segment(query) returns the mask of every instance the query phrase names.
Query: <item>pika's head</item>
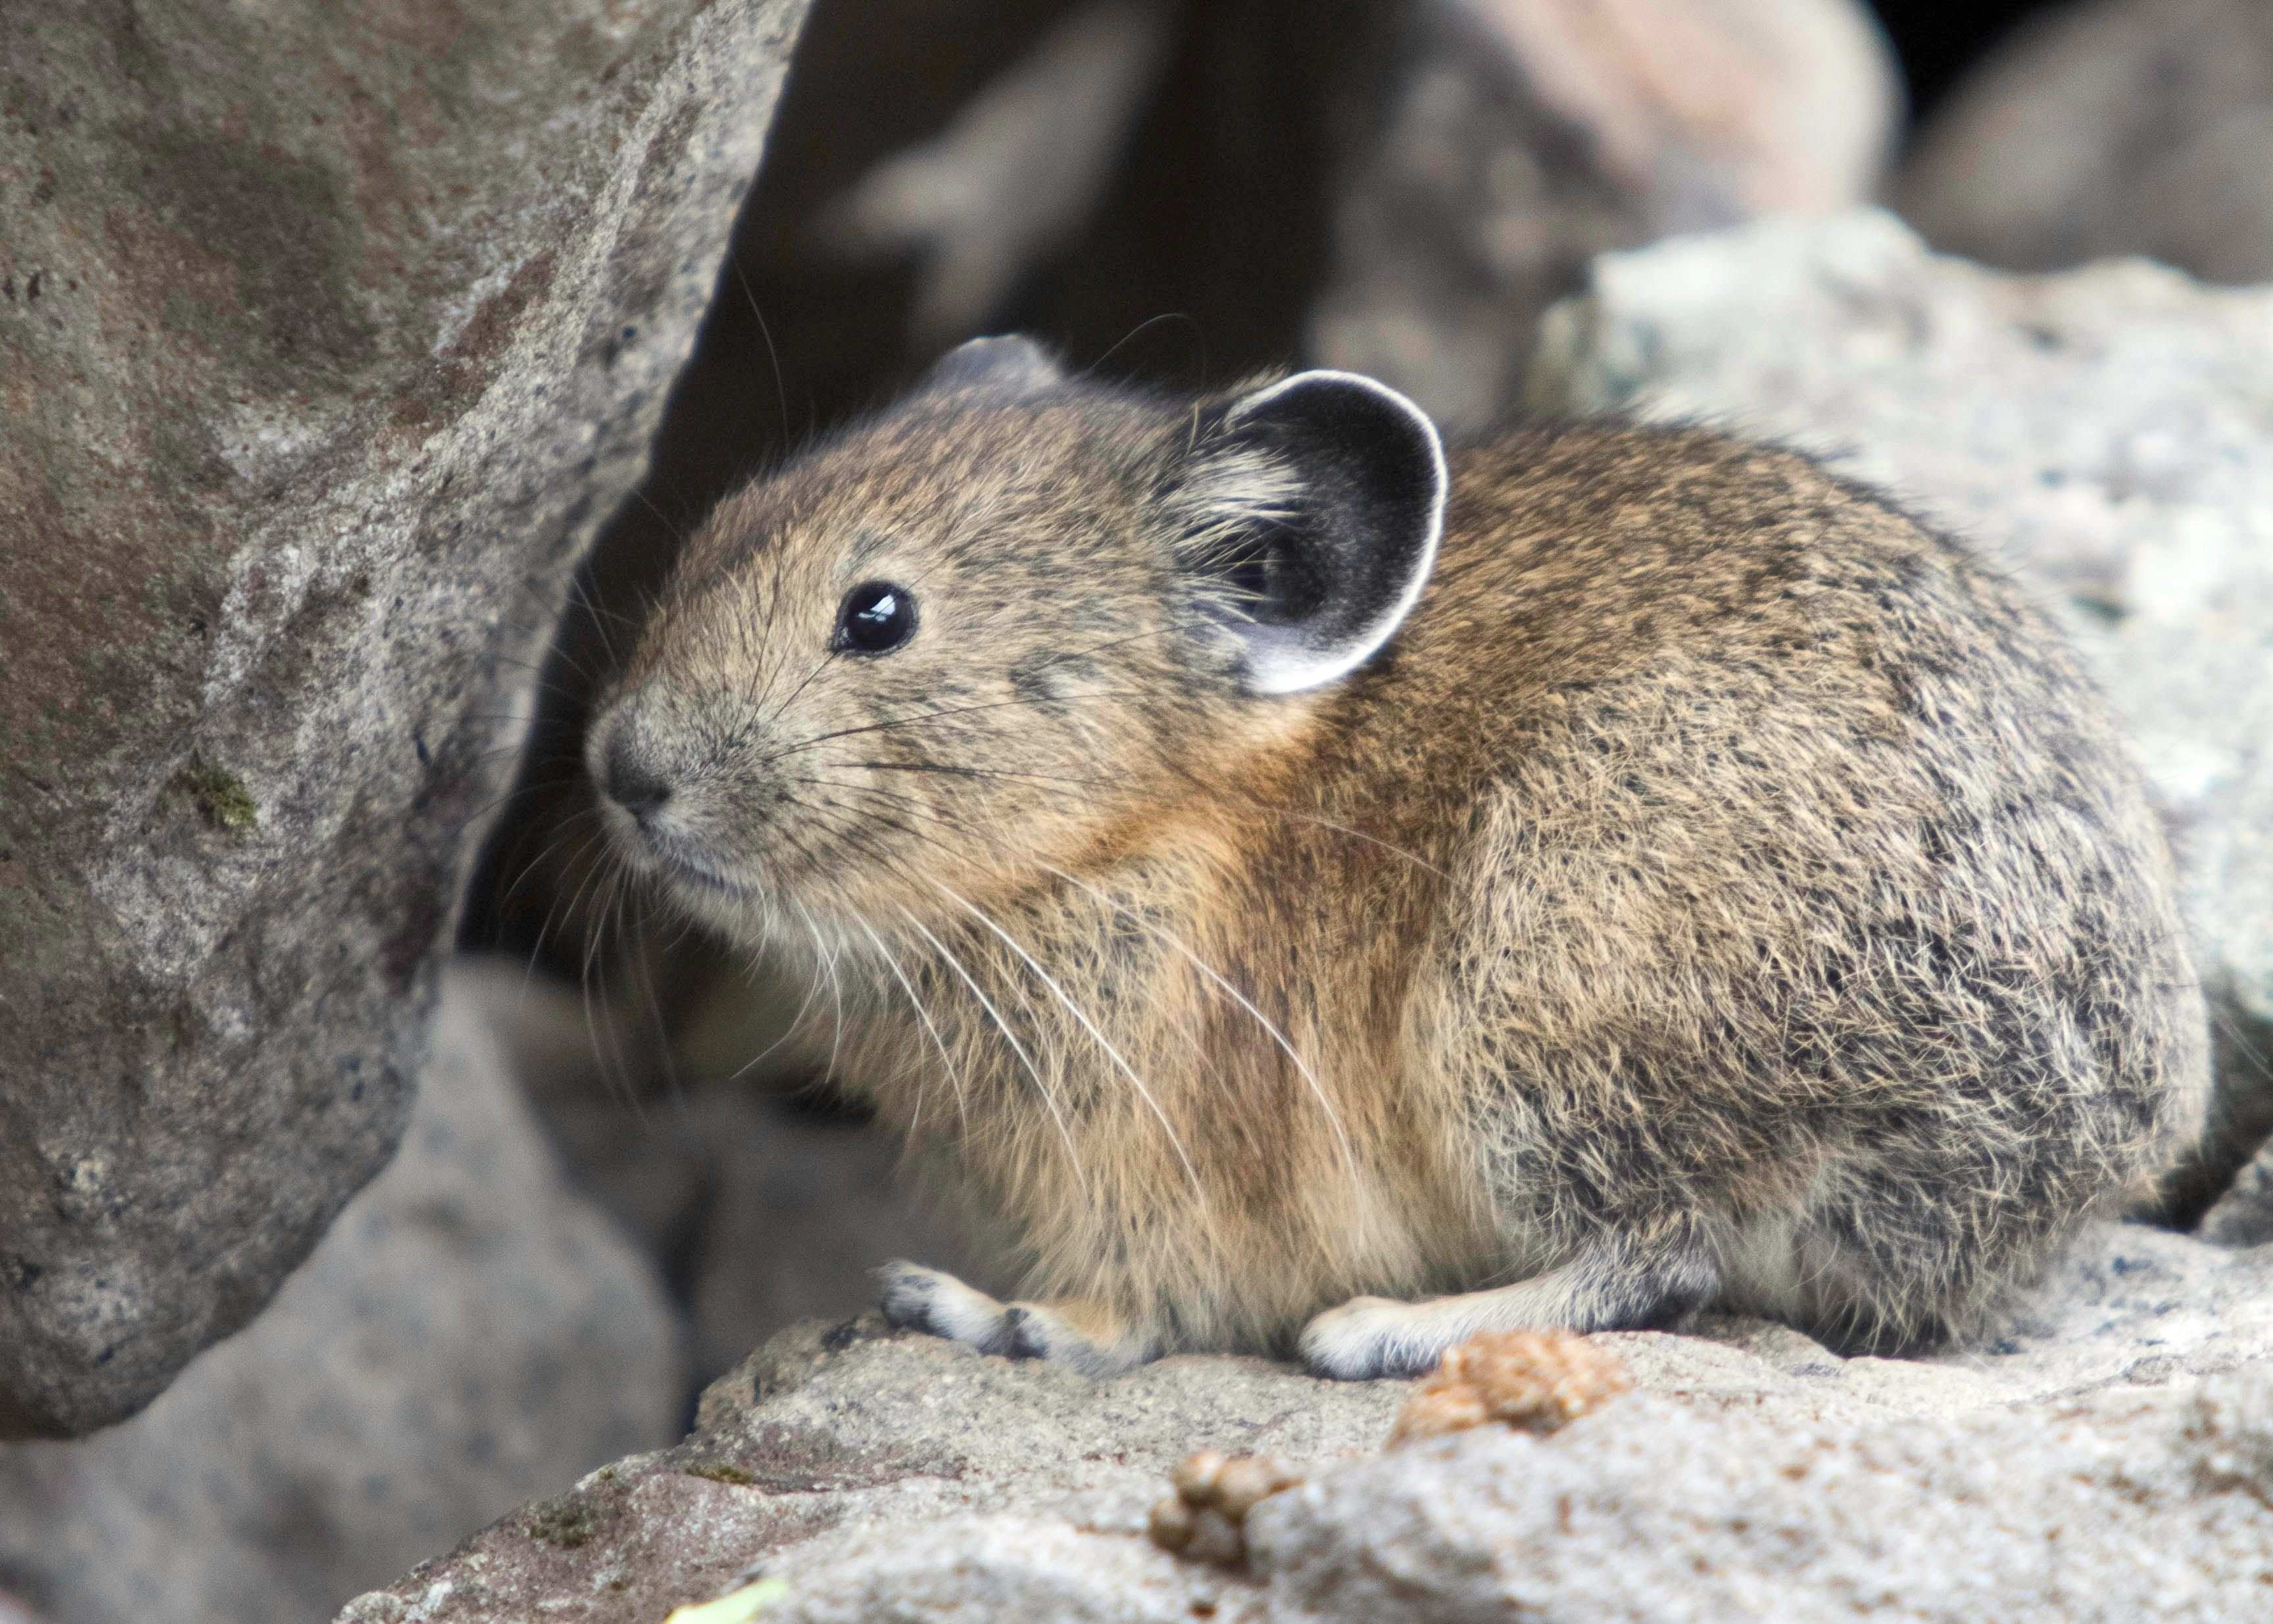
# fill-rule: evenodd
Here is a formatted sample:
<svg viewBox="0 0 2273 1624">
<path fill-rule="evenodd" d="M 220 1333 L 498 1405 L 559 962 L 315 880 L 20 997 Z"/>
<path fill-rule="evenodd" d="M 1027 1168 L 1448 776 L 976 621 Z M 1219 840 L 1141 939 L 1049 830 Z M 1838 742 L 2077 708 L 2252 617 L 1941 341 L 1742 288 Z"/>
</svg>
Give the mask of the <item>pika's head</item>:
<svg viewBox="0 0 2273 1624">
<path fill-rule="evenodd" d="M 724 501 L 701 527 L 589 733 L 588 762 L 618 849 L 701 918 L 747 942 L 774 934 L 787 914 L 880 927 L 952 912 L 962 903 L 1133 849 L 1212 802 L 1302 732 L 1324 692 L 1380 650 L 1407 616 L 1429 573 L 1441 529 L 1446 477 L 1437 435 L 1421 410 L 1384 386 L 1347 374 L 1310 372 L 1217 399 L 1182 400 L 1070 380 L 1030 342 L 978 340 L 949 356 L 913 395 Z"/>
</svg>

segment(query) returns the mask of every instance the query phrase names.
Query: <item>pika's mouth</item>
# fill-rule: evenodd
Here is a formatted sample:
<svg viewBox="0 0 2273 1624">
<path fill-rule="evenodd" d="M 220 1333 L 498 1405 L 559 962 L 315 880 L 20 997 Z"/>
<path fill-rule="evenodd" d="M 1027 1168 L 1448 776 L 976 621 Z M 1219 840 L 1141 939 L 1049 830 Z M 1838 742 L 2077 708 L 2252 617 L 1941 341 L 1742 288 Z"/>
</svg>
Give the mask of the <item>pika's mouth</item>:
<svg viewBox="0 0 2273 1624">
<path fill-rule="evenodd" d="M 674 853 L 662 852 L 656 854 L 656 866 L 670 878 L 696 889 L 742 900 L 752 899 L 756 894 L 753 889 L 695 860 Z"/>
<path fill-rule="evenodd" d="M 724 872 L 683 838 L 649 825 L 619 829 L 619 838 L 637 862 L 666 881 L 701 892 L 742 901 L 753 901 L 760 897 L 757 889 Z"/>
</svg>

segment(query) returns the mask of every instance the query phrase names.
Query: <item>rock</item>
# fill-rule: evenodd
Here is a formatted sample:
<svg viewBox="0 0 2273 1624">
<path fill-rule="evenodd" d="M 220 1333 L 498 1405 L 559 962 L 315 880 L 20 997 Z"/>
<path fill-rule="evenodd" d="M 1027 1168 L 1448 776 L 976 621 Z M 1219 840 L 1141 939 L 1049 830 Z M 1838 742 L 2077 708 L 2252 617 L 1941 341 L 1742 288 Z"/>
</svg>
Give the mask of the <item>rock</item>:
<svg viewBox="0 0 2273 1624">
<path fill-rule="evenodd" d="M 1542 335 L 1530 403 L 1547 411 L 1632 411 L 1651 418 L 1704 418 L 1802 446 L 1986 545 L 2051 594 L 2127 725 L 2177 839 L 2197 966 L 2212 991 L 2221 1079 L 2215 1143 L 2174 1203 L 2195 1214 L 2273 1124 L 2273 289 L 2223 291 L 2144 262 L 2113 263 L 2058 277 L 2014 277 L 1935 255 L 1891 216 L 1864 213 L 1827 222 L 1764 223 L 1598 261 L 1585 293 L 1551 313 Z"/>
<path fill-rule="evenodd" d="M 2273 1398 L 2273 1372 L 2262 1368 L 2188 1397 L 2133 1395 L 2083 1406 L 1837 1427 L 1796 1425 L 1771 1413 L 1714 1413 L 1646 1395 L 1608 1408 L 1542 1441 L 1509 1431 L 1470 1433 L 1365 1462 L 1259 1506 L 1247 1525 L 1255 1593 L 1218 1617 L 1305 1620 L 1538 1618 L 1544 1620 L 1887 1620 L 2066 1624 L 2089 1620 L 2228 1620 L 2254 1615 L 2273 1575 L 2273 1500 L 2262 1407 Z M 820 1602 L 769 1614 L 785 1620 L 859 1616 Z M 793 1592 L 828 1597 L 839 1574 L 790 1576 Z M 2248 1463 L 2228 1474 L 2210 1463 L 2230 1455 Z"/>
<path fill-rule="evenodd" d="M 131 1414 L 202 1348 L 251 1319 L 401 1132 L 467 826 L 484 812 L 566 572 L 611 506 L 630 488 L 758 156 L 802 0 L 575 0 L 355 8 L 282 0 L 250 11 L 215 0 L 110 1 L 12 11 L 0 47 L 0 1433 L 79 1433 Z"/>
<path fill-rule="evenodd" d="M 2261 1147 L 2256 1155 L 2239 1173 L 2203 1218 L 2200 1230 L 2202 1237 L 2215 1244 L 2240 1247 L 2262 1245 L 2273 1242 L 2273 1142 Z"/>
<path fill-rule="evenodd" d="M 161 1619 L 178 1624 L 315 1619 L 531 1497 L 561 1488 L 602 1461 L 670 1440 L 683 1417 L 674 1319 L 651 1265 L 556 1169 L 499 1049 L 475 985 L 447 976 L 432 1053 L 400 1155 L 345 1208 L 331 1232 L 253 1326 L 202 1357 L 145 1412 L 87 1440 L 0 1445 L 0 1573 L 60 1624 Z"/>
<path fill-rule="evenodd" d="M 694 1372 L 704 1382 L 727 1372 L 759 1343 L 802 1318 L 844 1321 L 874 1303 L 874 1269 L 898 1257 L 917 1258 L 996 1289 L 1011 1284 L 974 1237 L 979 1226 L 922 1200 L 904 1162 L 902 1137 L 874 1124 L 792 1111 L 786 1089 L 753 1086 L 785 1029 L 736 1024 L 713 1051 L 685 1046 L 661 1056 L 654 1020 L 618 1017 L 499 954 L 461 959 L 455 973 L 480 988 L 484 1004 L 499 1011 L 514 1066 L 577 1187 L 595 1198 L 665 1270 L 685 1308 Z M 731 989 L 761 1011 L 768 1002 L 743 980 Z M 829 1058 L 823 1041 L 814 1070 Z"/>
<path fill-rule="evenodd" d="M 341 1624 L 440 1624 L 500 1617 L 646 1620 L 763 1575 L 787 1590 L 766 1620 L 1445 1620 L 1504 1616 L 1519 1600 L 1542 1619 L 1757 1619 L 1772 1595 L 1777 1618 L 2224 1620 L 2273 1575 L 2273 1248 L 2224 1252 L 2191 1238 L 2123 1225 L 2089 1233 L 2006 1342 L 1922 1360 L 1842 1359 L 1795 1330 L 1752 1320 L 1701 1320 L 1696 1335 L 1638 1332 L 1592 1339 L 1620 1357 L 1643 1396 L 1613 1400 L 1542 1442 L 1489 1427 L 1380 1454 L 1409 1383 L 1330 1384 L 1260 1360 L 1182 1357 L 1100 1383 L 862 1321 L 784 1332 L 706 1394 L 695 1432 L 674 1449 L 622 1461 L 346 1608 Z M 1174 1559 L 1151 1545 L 1145 1521 L 1175 1462 L 1197 1448 L 1277 1456 L 1308 1479 L 1249 1514 L 1249 1560 L 1240 1573 Z M 2104 1587 L 2104 1611 L 2029 1610 L 2037 1596 L 2084 1598 Z"/>
<path fill-rule="evenodd" d="M 2149 256 L 2217 282 L 2241 283 L 2273 279 L 2273 16 L 2256 0 L 2097 0 L 2044 9 L 1972 71 L 1922 131 L 1897 190 L 1903 213 L 1939 247 L 2010 268 L 2049 271 L 2121 253 Z"/>
<path fill-rule="evenodd" d="M 1372 373 L 1407 391 L 1450 427 L 1487 425 L 1514 406 L 1539 317 L 1549 302 L 1578 286 L 1595 253 L 1768 214 L 1839 209 L 1872 198 L 1900 110 L 1892 56 L 1864 6 L 1842 0 L 1423 0 L 1414 10 L 1403 65 L 1384 109 L 1367 108 L 1339 202 L 1333 264 L 1313 316 L 1311 347 L 1324 364 Z"/>
<path fill-rule="evenodd" d="M 542 1616 L 563 1620 L 649 1619 L 728 1589 L 750 1565 L 834 1529 L 889 1539 L 932 1521 L 1013 1509 L 1070 1537 L 1073 1524 L 1111 1527 L 1132 1547 L 1121 1568 L 1144 1565 L 1144 1520 L 1175 1460 L 1209 1440 L 1308 1460 L 1372 1448 L 1384 1434 L 1407 1384 L 1338 1385 L 1317 1381 L 1255 1359 L 1181 1357 L 1098 1385 L 1058 1366 L 1007 1361 L 925 1336 L 881 1336 L 881 1320 L 869 1317 L 832 1328 L 817 1321 L 782 1333 L 706 1394 L 696 1432 L 674 1449 L 625 1461 L 587 1477 L 571 1492 L 523 1510 L 386 1592 L 356 1599 L 340 1617 L 363 1624 Z"/>
</svg>

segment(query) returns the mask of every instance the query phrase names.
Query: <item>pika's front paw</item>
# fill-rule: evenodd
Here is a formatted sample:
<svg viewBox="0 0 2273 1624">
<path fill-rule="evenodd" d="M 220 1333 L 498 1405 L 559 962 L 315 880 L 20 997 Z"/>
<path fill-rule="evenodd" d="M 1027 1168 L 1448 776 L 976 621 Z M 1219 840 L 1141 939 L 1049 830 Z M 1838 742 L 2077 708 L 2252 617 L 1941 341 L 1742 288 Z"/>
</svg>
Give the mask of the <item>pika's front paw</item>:
<svg viewBox="0 0 2273 1624">
<path fill-rule="evenodd" d="M 1304 1365 L 1312 1375 L 1333 1380 L 1354 1380 L 1416 1376 L 1434 1368 L 1443 1352 L 1441 1338 L 1432 1335 L 1414 1304 L 1372 1297 L 1360 1297 L 1315 1317 L 1304 1328 L 1298 1345 Z"/>
<path fill-rule="evenodd" d="M 880 1307 L 888 1322 L 896 1327 L 919 1331 L 970 1345 L 986 1352 L 1009 1353 L 1010 1349 L 1002 1344 L 1005 1308 L 1001 1303 L 944 1272 L 896 1259 L 875 1271 L 880 1285 Z"/>
<path fill-rule="evenodd" d="M 1015 1303 L 1006 1305 L 943 1272 L 897 1259 L 878 1270 L 881 1310 L 889 1324 L 956 1341 L 981 1351 L 1016 1359 L 1043 1359 L 1071 1366 L 1091 1375 L 1110 1374 L 1139 1362 L 1129 1350 L 1102 1347 L 1070 1326 L 1061 1312 L 1045 1304 Z"/>
</svg>

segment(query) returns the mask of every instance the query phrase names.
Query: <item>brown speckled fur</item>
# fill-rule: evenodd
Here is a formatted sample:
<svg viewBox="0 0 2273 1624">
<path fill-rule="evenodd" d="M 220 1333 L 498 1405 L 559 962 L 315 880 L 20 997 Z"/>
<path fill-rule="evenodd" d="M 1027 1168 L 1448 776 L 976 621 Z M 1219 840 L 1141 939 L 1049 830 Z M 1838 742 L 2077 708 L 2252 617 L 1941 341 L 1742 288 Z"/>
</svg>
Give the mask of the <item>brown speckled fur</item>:
<svg viewBox="0 0 2273 1624">
<path fill-rule="evenodd" d="M 1699 433 L 1594 425 L 1534 429 L 1452 455 L 1452 496 L 1436 574 L 1402 631 L 1354 676 L 1282 699 L 1243 695 L 1179 560 L 1168 519 L 1197 419 L 1190 404 L 1069 384 L 1023 400 L 967 391 L 920 396 L 731 500 L 704 526 L 600 727 L 632 727 L 676 784 L 676 898 L 737 941 L 811 944 L 810 1023 L 924 1161 L 966 1179 L 1025 1239 L 1034 1303 L 1005 1307 L 942 1274 L 899 1265 L 886 1282 L 894 1317 L 991 1348 L 1108 1369 L 1174 1349 L 1290 1349 L 1339 1376 L 1416 1370 L 1476 1329 L 1647 1325 L 1705 1303 L 1771 1312 L 1849 1345 L 1894 1349 L 1976 1332 L 2084 1216 L 2129 1193 L 2199 1114 L 2206 1078 L 2202 1004 L 2182 944 L 2164 844 L 2099 701 L 2045 620 L 1965 550 L 1796 456 Z M 922 618 L 908 646 L 874 658 L 826 653 L 840 598 L 870 578 L 911 588 Z"/>
</svg>

